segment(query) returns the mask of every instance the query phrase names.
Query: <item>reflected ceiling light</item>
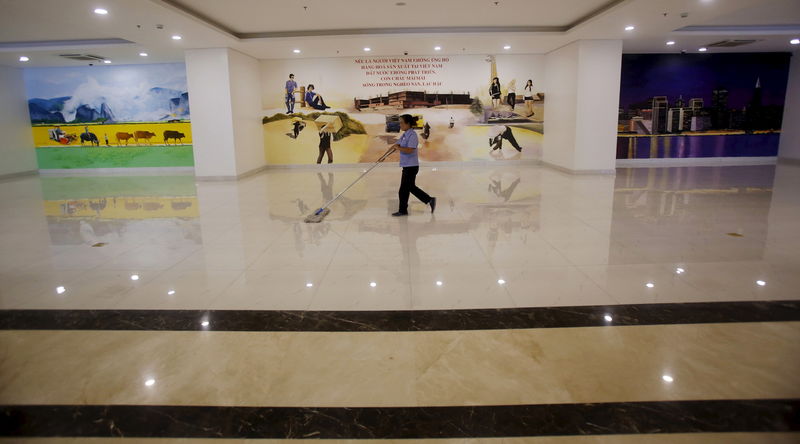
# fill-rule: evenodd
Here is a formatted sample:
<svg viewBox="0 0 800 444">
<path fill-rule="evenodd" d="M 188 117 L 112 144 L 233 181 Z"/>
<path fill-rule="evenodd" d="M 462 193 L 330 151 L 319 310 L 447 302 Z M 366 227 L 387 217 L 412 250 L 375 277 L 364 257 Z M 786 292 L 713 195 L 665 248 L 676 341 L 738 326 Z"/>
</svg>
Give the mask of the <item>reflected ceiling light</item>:
<svg viewBox="0 0 800 444">
<path fill-rule="evenodd" d="M 140 51 L 139 56 L 143 57 L 147 57 L 149 54 L 145 52 L 141 52 Z"/>
<path fill-rule="evenodd" d="M 371 50 L 371 48 L 369 47 L 365 47 L 364 46 L 363 51 L 368 52 L 372 51 Z"/>
<path fill-rule="evenodd" d="M 311 282 L 307 283 L 306 282 L 306 287 L 310 288 L 313 287 L 313 283 L 309 283 Z"/>
<path fill-rule="evenodd" d="M 208 327 L 210 324 L 210 322 L 206 320 L 204 321 L 202 321 L 201 324 L 202 327 Z"/>
<path fill-rule="evenodd" d="M 443 282 L 441 281 L 436 281 L 436 285 L 438 286 L 442 286 L 443 284 Z"/>
<path fill-rule="evenodd" d="M 56 289 L 57 294 L 62 294 L 66 291 L 65 287 L 61 286 L 58 286 Z"/>
<path fill-rule="evenodd" d="M 442 48 L 439 46 L 435 46 L 434 49 L 436 51 L 440 51 Z"/>
<path fill-rule="evenodd" d="M 297 54 L 301 53 L 301 50 L 299 49 L 293 49 L 293 53 Z"/>
<path fill-rule="evenodd" d="M 145 385 L 148 386 L 153 386 L 155 384 L 155 380 L 153 379 L 148 379 L 145 381 Z"/>
<path fill-rule="evenodd" d="M 646 285 L 647 288 L 654 288 L 654 284 L 652 282 L 648 282 Z"/>
<path fill-rule="evenodd" d="M 135 281 L 139 280 L 140 276 L 138 274 L 134 274 L 130 276 L 130 279 L 134 281 Z"/>
<path fill-rule="evenodd" d="M 100 15 L 107 15 L 108 13 L 109 12 L 105 9 L 101 8 L 96 8 L 95 10 L 94 8 L 94 13 Z"/>
<path fill-rule="evenodd" d="M 635 29 L 635 26 L 631 25 L 629 25 L 624 28 L 627 31 L 631 31 Z"/>
<path fill-rule="evenodd" d="M 662 380 L 668 383 L 670 383 L 674 381 L 674 379 L 672 376 L 668 375 L 663 375 L 662 378 Z"/>
<path fill-rule="evenodd" d="M 173 35 L 171 38 L 174 40 L 181 40 L 182 38 L 182 36 L 178 35 Z"/>
<path fill-rule="evenodd" d="M 109 60 L 104 60 L 103 63 L 108 64 L 113 63 Z"/>
<path fill-rule="evenodd" d="M 799 45 L 800 43 L 800 39 L 796 38 L 791 40 L 790 39 L 790 44 L 795 45 Z"/>
<path fill-rule="evenodd" d="M 605 321 L 610 322 L 613 320 L 612 316 L 608 315 L 607 313 L 604 317 Z"/>
<path fill-rule="evenodd" d="M 671 46 L 675 44 L 676 42 L 671 40 L 669 41 L 667 41 L 666 44 L 667 46 Z"/>
<path fill-rule="evenodd" d="M 19 59 L 19 61 L 24 62 L 26 62 L 30 60 L 29 57 L 25 56 L 20 56 Z"/>
<path fill-rule="evenodd" d="M 685 270 L 684 269 L 679 267 L 680 268 L 676 268 L 676 272 L 677 274 L 681 274 L 685 272 Z"/>
<path fill-rule="evenodd" d="M 765 286 L 766 284 L 766 282 L 762 280 L 758 280 L 756 281 L 757 285 L 761 286 Z"/>
<path fill-rule="evenodd" d="M 176 293 L 175 290 L 170 290 L 166 293 L 169 295 L 174 295 Z"/>
<path fill-rule="evenodd" d="M 498 279 L 497 283 L 501 285 L 503 285 L 507 282 L 503 279 Z"/>
<path fill-rule="evenodd" d="M 438 169 L 436 168 L 432 168 L 433 173 L 434 172 L 438 171 Z"/>
<path fill-rule="evenodd" d="M 370 287 L 374 287 L 373 288 L 377 286 L 377 283 L 375 282 L 370 282 Z"/>
<path fill-rule="evenodd" d="M 707 50 L 707 48 L 703 47 L 702 47 L 697 50 L 700 52 L 706 52 Z"/>
<path fill-rule="evenodd" d="M 511 46 L 510 45 L 506 45 L 502 48 L 505 50 L 510 50 L 511 48 Z"/>
</svg>

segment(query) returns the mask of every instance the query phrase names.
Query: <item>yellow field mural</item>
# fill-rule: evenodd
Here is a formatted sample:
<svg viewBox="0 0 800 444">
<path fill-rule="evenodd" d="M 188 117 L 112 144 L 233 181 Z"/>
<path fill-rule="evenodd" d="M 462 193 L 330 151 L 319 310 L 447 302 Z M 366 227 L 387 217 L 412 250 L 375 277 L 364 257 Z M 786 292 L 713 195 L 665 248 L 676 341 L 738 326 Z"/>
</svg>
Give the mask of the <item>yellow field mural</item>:
<svg viewBox="0 0 800 444">
<path fill-rule="evenodd" d="M 89 123 L 67 124 L 36 125 L 32 128 L 35 147 L 43 147 L 96 146 L 139 146 L 162 145 L 188 145 L 192 144 L 191 123 L 187 121 L 180 122 L 154 122 L 132 123 L 94 124 Z M 88 133 L 95 136 L 87 136 Z"/>
</svg>

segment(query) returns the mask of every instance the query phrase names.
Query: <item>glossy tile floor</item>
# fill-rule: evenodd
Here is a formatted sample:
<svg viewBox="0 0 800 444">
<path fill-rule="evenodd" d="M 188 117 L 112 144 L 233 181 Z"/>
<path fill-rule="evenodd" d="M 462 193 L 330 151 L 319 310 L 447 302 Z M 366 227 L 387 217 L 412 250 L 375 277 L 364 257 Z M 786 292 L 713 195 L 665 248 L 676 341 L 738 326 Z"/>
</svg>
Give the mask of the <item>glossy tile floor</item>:
<svg viewBox="0 0 800 444">
<path fill-rule="evenodd" d="M 614 176 L 572 176 L 537 166 L 422 167 L 417 184 L 439 199 L 436 213 L 412 198 L 409 218 L 395 218 L 399 169 L 388 165 L 376 169 L 337 203 L 322 224 L 304 224 L 301 219 L 356 178 L 362 169 L 277 169 L 236 182 L 196 182 L 193 176 L 31 177 L 0 181 L 0 324 L 20 313 L 77 316 L 93 309 L 120 316 L 164 317 L 164 328 L 126 327 L 5 326 L 0 332 L 0 400 L 7 410 L 0 434 L 18 442 L 84 442 L 123 436 L 174 438 L 337 438 L 449 438 L 482 439 L 528 435 L 500 425 L 464 432 L 484 420 L 463 420 L 460 432 L 440 432 L 458 421 L 448 416 L 403 434 L 389 433 L 395 413 L 378 414 L 369 434 L 350 433 L 347 421 L 287 433 L 218 431 L 209 436 L 179 427 L 178 420 L 163 427 L 114 424 L 109 412 L 110 436 L 39 424 L 23 434 L 15 417 L 24 406 L 131 406 L 299 408 L 410 408 L 441 407 L 569 405 L 579 409 L 598 403 L 785 400 L 793 415 L 778 428 L 731 425 L 679 429 L 655 425 L 676 435 L 600 436 L 618 433 L 648 433 L 617 427 L 589 430 L 584 426 L 558 428 L 560 415 L 553 415 L 553 430 L 529 442 L 800 442 L 798 424 L 800 388 L 800 316 L 797 311 L 800 282 L 800 166 L 621 169 Z M 368 311 L 390 321 L 408 310 L 426 317 L 430 310 L 474 309 L 452 315 L 494 317 L 492 310 L 559 307 L 547 329 L 532 320 L 529 328 L 433 328 L 428 331 L 362 331 L 346 311 Z M 330 316 L 354 328 L 216 328 L 213 314 L 220 310 L 289 311 L 287 324 L 303 316 Z M 645 304 L 663 304 L 663 319 L 617 326 L 610 315 L 602 327 L 583 327 L 562 319 L 575 306 L 627 307 L 632 311 Z M 773 317 L 769 308 L 760 323 L 733 315 L 733 302 L 755 303 L 751 307 L 782 307 L 791 314 Z M 714 303 L 717 318 L 690 322 L 673 311 L 690 303 Z M 204 313 L 199 326 L 178 328 L 174 317 Z M 665 419 L 669 424 L 704 418 L 687 413 Z"/>
</svg>

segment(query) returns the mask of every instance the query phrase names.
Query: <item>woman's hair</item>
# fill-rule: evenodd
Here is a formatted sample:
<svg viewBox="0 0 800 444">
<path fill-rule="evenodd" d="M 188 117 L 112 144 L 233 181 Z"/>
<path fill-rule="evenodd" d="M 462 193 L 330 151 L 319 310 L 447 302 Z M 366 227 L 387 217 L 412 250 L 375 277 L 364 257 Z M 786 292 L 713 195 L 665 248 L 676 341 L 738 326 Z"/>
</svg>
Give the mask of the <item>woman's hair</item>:
<svg viewBox="0 0 800 444">
<path fill-rule="evenodd" d="M 532 87 L 533 83 L 531 79 L 529 79 L 526 84 L 526 86 L 531 85 Z"/>
<path fill-rule="evenodd" d="M 498 77 L 494 77 L 492 81 L 494 83 L 499 83 L 499 79 Z"/>
<path fill-rule="evenodd" d="M 314 85 L 313 84 L 309 84 L 307 87 L 307 89 L 315 89 Z"/>
<path fill-rule="evenodd" d="M 405 123 L 411 126 L 415 126 L 418 118 L 409 114 L 404 114 L 400 116 L 400 117 Z"/>
</svg>

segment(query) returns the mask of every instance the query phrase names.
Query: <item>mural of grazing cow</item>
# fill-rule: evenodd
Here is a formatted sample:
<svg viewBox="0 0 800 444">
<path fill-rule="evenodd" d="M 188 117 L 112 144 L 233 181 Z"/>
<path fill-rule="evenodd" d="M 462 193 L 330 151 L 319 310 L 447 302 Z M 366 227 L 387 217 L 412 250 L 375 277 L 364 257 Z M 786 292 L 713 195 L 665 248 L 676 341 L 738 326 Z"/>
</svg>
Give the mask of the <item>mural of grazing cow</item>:
<svg viewBox="0 0 800 444">
<path fill-rule="evenodd" d="M 143 139 L 151 145 L 152 145 L 152 141 L 151 140 L 155 135 L 155 133 L 148 131 L 135 131 L 134 134 L 134 139 L 137 144 L 139 144 L 139 139 Z"/>
<path fill-rule="evenodd" d="M 121 141 L 125 141 L 126 143 L 126 147 L 128 144 L 130 139 L 134 138 L 134 135 L 130 133 L 124 132 L 116 132 L 116 137 L 118 145 L 121 145 Z"/>
<path fill-rule="evenodd" d="M 85 142 L 89 142 L 91 145 L 98 146 L 99 146 L 99 141 L 97 137 L 94 133 L 89 132 L 85 132 L 80 134 L 81 144 L 82 146 Z"/>
<path fill-rule="evenodd" d="M 165 144 L 169 145 L 168 144 L 169 139 L 174 139 L 176 144 L 177 144 L 180 139 L 181 144 L 182 142 L 182 138 L 186 137 L 183 133 L 176 131 L 170 130 L 166 130 L 163 134 Z"/>
</svg>

